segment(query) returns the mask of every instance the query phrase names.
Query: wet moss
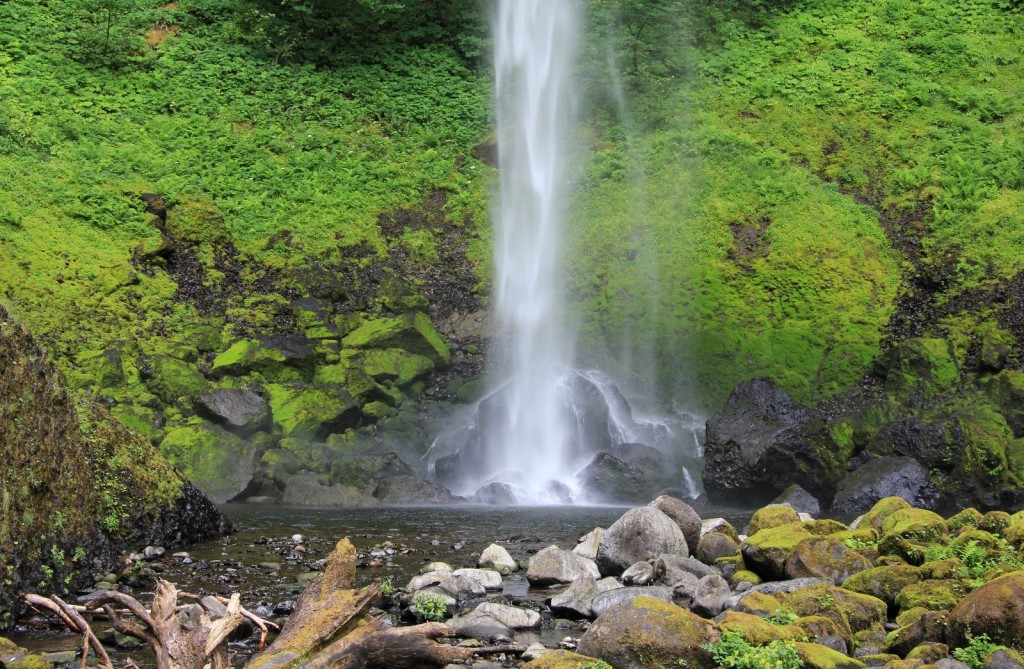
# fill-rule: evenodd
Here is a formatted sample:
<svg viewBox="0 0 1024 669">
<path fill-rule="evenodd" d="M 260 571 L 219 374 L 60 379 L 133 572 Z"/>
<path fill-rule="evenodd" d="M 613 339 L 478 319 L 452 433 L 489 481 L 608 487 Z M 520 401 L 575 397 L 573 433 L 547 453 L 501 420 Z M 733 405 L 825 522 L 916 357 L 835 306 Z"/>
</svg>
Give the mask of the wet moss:
<svg viewBox="0 0 1024 669">
<path fill-rule="evenodd" d="M 782 525 L 801 522 L 799 515 L 793 508 L 787 505 L 777 504 L 773 504 L 761 508 L 756 511 L 750 520 L 748 534 L 753 535 L 763 529 L 773 528 Z"/>
<path fill-rule="evenodd" d="M 909 565 L 896 565 L 890 566 L 877 567 L 852 575 L 843 583 L 843 587 L 849 590 L 875 597 L 889 604 L 894 604 L 897 596 L 906 586 L 920 581 L 922 577 L 919 572 L 919 568 Z"/>
<path fill-rule="evenodd" d="M 812 669 L 863 669 L 866 665 L 859 660 L 850 657 L 837 651 L 819 644 L 803 642 L 796 642 L 795 645 L 805 667 Z"/>
<path fill-rule="evenodd" d="M 967 595 L 967 589 L 961 581 L 945 579 L 930 579 L 906 585 L 896 598 L 895 603 L 902 610 L 921 608 L 934 611 L 951 610 Z"/>
</svg>

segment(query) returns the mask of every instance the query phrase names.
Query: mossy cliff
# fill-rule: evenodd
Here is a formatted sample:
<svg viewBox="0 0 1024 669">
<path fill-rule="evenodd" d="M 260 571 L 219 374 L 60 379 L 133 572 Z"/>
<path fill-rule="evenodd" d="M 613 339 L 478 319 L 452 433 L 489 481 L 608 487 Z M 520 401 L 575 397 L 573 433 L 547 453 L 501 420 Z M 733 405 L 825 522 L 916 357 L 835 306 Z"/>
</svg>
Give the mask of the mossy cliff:
<svg viewBox="0 0 1024 669">
<path fill-rule="evenodd" d="M 0 627 L 10 626 L 21 607 L 18 592 L 37 591 L 64 593 L 91 581 L 97 573 L 111 568 L 123 549 L 148 544 L 175 546 L 225 533 L 227 523 L 210 502 L 172 468 L 148 441 L 111 416 L 105 408 L 68 390 L 62 375 L 31 335 L 0 305 L 0 442 L 4 448 L 0 464 L 0 606 Z"/>
</svg>

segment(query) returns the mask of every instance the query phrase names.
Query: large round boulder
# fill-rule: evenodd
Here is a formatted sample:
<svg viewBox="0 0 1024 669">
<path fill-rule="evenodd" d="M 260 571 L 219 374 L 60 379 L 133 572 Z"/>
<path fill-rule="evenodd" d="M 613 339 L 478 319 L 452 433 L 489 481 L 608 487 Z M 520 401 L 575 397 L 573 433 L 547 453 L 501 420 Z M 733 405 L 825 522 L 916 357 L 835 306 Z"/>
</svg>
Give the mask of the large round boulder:
<svg viewBox="0 0 1024 669">
<path fill-rule="evenodd" d="M 985 634 L 994 642 L 1020 650 L 1024 649 L 1024 571 L 1015 571 L 983 585 L 964 597 L 950 613 L 948 618 L 947 637 L 952 647 L 964 647 L 970 637 Z"/>
<path fill-rule="evenodd" d="M 602 659 L 618 669 L 646 669 L 653 666 L 675 666 L 681 662 L 691 669 L 714 669 L 715 663 L 709 652 L 702 648 L 702 644 L 717 641 L 721 636 L 713 624 L 674 604 L 647 597 L 639 597 L 629 602 L 613 607 L 600 616 L 581 638 L 578 649 L 582 654 Z"/>
<path fill-rule="evenodd" d="M 785 577 L 786 562 L 799 543 L 814 536 L 798 524 L 795 523 L 761 530 L 745 540 L 741 546 L 741 552 L 745 563 L 750 570 L 762 577 L 771 580 L 779 580 Z"/>
<path fill-rule="evenodd" d="M 835 442 L 823 416 L 798 403 L 785 391 L 778 388 L 768 379 L 760 378 L 737 385 L 721 412 L 708 421 L 706 434 L 704 484 L 710 499 L 761 504 L 771 500 L 790 484 L 797 483 L 817 497 L 831 498 L 839 481 L 846 472 L 845 463 L 852 452 Z"/>
<path fill-rule="evenodd" d="M 685 536 L 689 550 L 693 552 L 701 537 L 702 520 L 698 513 L 688 504 L 679 498 L 669 495 L 661 495 L 649 504 L 663 512 L 679 526 Z"/>
<path fill-rule="evenodd" d="M 626 569 L 637 562 L 653 559 L 663 554 L 676 554 L 688 557 L 687 543 L 682 531 L 674 521 L 655 507 L 647 506 L 634 508 L 628 511 L 607 529 L 601 539 L 597 554 L 596 563 L 602 575 L 619 575 Z"/>
<path fill-rule="evenodd" d="M 530 558 L 526 576 L 530 584 L 535 586 L 572 583 L 578 578 L 585 575 L 589 575 L 596 579 L 600 576 L 594 562 L 571 551 L 561 549 L 556 546 L 549 546 Z"/>
<path fill-rule="evenodd" d="M 904 587 L 921 581 L 922 577 L 918 567 L 906 564 L 877 567 L 862 571 L 849 577 L 843 584 L 844 589 L 873 596 L 884 601 L 890 606 L 894 605 L 897 597 Z"/>
<path fill-rule="evenodd" d="M 837 585 L 841 585 L 852 575 L 866 570 L 872 567 L 871 562 L 855 551 L 850 549 L 841 540 L 828 536 L 815 536 L 799 542 L 787 559 L 785 566 L 785 574 L 787 578 L 817 577 L 827 578 Z"/>
</svg>

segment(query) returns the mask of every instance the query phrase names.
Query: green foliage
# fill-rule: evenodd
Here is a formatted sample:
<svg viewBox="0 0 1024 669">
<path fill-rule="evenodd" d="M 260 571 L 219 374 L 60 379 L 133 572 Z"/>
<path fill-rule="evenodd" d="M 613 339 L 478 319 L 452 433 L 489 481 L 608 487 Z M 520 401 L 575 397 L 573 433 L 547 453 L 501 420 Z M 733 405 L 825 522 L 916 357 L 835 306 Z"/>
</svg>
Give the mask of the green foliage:
<svg viewBox="0 0 1024 669">
<path fill-rule="evenodd" d="M 865 540 L 855 537 L 848 537 L 842 541 L 849 548 L 855 550 L 862 550 L 866 549 L 877 548 L 879 542 Z"/>
<path fill-rule="evenodd" d="M 955 542 L 945 545 L 937 545 L 929 546 L 924 552 L 924 561 L 929 562 L 953 558 L 958 558 L 967 570 L 969 578 L 968 584 L 975 588 L 984 583 L 983 577 L 986 572 L 996 567 L 1007 566 L 1016 569 L 1024 569 L 1024 563 L 1018 555 L 1016 549 L 1001 537 L 993 537 L 993 546 L 985 547 L 976 540 L 971 540 L 963 543 Z"/>
<path fill-rule="evenodd" d="M 428 621 L 443 621 L 447 612 L 447 603 L 444 597 L 430 593 L 418 593 L 414 599 L 414 605 L 422 617 Z"/>
<path fill-rule="evenodd" d="M 974 636 L 968 636 L 968 646 L 953 649 L 952 653 L 956 659 L 966 664 L 972 669 L 980 669 L 985 663 L 985 659 L 988 655 L 996 650 L 1004 647 L 991 641 L 990 637 L 986 633 Z"/>
<path fill-rule="evenodd" d="M 591 660 L 586 662 L 580 662 L 576 664 L 577 669 L 613 669 L 611 665 L 602 660 Z"/>
<path fill-rule="evenodd" d="M 784 626 L 794 623 L 799 617 L 791 606 L 783 605 L 778 608 L 772 613 L 765 617 L 766 622 L 778 626 Z"/>
<path fill-rule="evenodd" d="M 710 652 L 717 665 L 734 669 L 799 669 L 803 664 L 794 645 L 788 642 L 777 640 L 763 646 L 752 646 L 737 631 L 726 630 L 719 641 L 700 646 Z"/>
<path fill-rule="evenodd" d="M 391 597 L 394 593 L 394 586 L 392 577 L 389 576 L 381 579 L 380 584 L 380 592 L 382 596 L 387 597 Z"/>
</svg>

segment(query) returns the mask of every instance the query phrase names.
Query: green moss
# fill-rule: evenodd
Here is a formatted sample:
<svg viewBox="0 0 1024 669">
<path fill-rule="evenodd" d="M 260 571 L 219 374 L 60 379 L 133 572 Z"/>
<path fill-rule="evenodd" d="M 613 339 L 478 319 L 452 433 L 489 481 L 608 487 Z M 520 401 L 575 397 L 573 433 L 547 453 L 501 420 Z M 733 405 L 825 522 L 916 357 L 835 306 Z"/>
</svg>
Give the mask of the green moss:
<svg viewBox="0 0 1024 669">
<path fill-rule="evenodd" d="M 152 443 L 158 442 L 163 436 L 163 431 L 154 426 L 155 414 L 151 409 L 125 404 L 119 404 L 111 407 L 111 413 L 119 420 L 134 431 L 142 435 Z"/>
<path fill-rule="evenodd" d="M 786 597 L 785 603 L 791 606 L 800 616 L 812 616 L 819 615 L 827 617 L 855 633 L 859 631 L 882 625 L 886 619 L 887 608 L 885 602 L 873 596 L 859 593 L 826 584 L 818 584 L 799 588 Z"/>
<path fill-rule="evenodd" d="M 182 401 L 182 406 L 190 406 L 209 385 L 206 379 L 194 365 L 166 355 L 155 355 L 152 360 L 152 376 L 146 382 L 147 387 L 166 404 L 174 404 Z"/>
<path fill-rule="evenodd" d="M 784 575 L 785 561 L 800 542 L 812 536 L 796 522 L 762 530 L 747 538 L 741 545 L 741 551 L 745 562 L 749 568 L 764 577 L 773 580 L 781 579 Z"/>
<path fill-rule="evenodd" d="M 929 542 L 936 541 L 948 533 L 948 527 L 945 521 L 937 514 L 925 509 L 907 508 L 896 511 L 885 518 L 880 527 L 883 542 L 894 539 L 902 539 Z"/>
<path fill-rule="evenodd" d="M 347 391 L 339 386 L 323 385 L 295 385 L 267 384 L 266 389 L 275 427 L 286 438 L 326 437 L 330 433 L 342 431 L 346 428 L 355 426 L 358 422 L 361 411 Z"/>
<path fill-rule="evenodd" d="M 794 625 L 773 625 L 757 615 L 728 610 L 722 616 L 718 623 L 719 630 L 736 632 L 745 640 L 752 645 L 765 645 L 775 640 L 790 640 L 802 638 L 803 634 L 801 629 Z"/>
<path fill-rule="evenodd" d="M 749 534 L 752 535 L 763 529 L 772 528 L 788 524 L 801 522 L 799 515 L 793 508 L 787 505 L 779 505 L 773 504 L 758 509 L 753 515 L 749 523 Z"/>
<path fill-rule="evenodd" d="M 365 349 L 370 348 L 384 349 L 389 348 L 397 348 L 412 353 L 428 357 L 437 362 L 449 363 L 450 359 L 450 351 L 426 315 L 420 312 L 412 312 L 399 317 L 378 319 L 364 323 L 344 337 L 342 341 L 345 347 Z"/>
<path fill-rule="evenodd" d="M 734 583 L 739 582 L 746 582 L 756 586 L 762 582 L 762 578 L 754 572 L 744 569 L 739 569 L 732 575 L 732 580 Z"/>
<path fill-rule="evenodd" d="M 202 424 L 195 426 L 185 426 L 170 428 L 159 446 L 161 453 L 191 481 L 216 502 L 223 502 L 232 498 L 244 489 L 251 479 L 254 472 L 255 453 L 253 448 L 241 439 L 211 424 Z"/>
<path fill-rule="evenodd" d="M 863 669 L 866 665 L 862 662 L 830 648 L 815 643 L 795 642 L 797 651 L 803 661 L 805 666 L 811 669 Z"/>
<path fill-rule="evenodd" d="M 862 517 L 859 527 L 870 527 L 876 530 L 881 530 L 883 522 L 891 515 L 898 511 L 911 508 L 910 504 L 900 497 L 891 496 L 880 500 L 866 513 Z"/>
<path fill-rule="evenodd" d="M 873 596 L 890 604 L 895 603 L 896 597 L 907 585 L 919 582 L 921 578 L 918 568 L 910 565 L 895 565 L 889 566 L 876 567 L 853 575 L 843 583 L 843 588 L 859 593 Z"/>
<path fill-rule="evenodd" d="M 214 359 L 212 366 L 212 374 L 218 377 L 226 375 L 242 376 L 255 372 L 270 380 L 277 381 L 297 380 L 303 377 L 301 371 L 289 365 L 289 361 L 281 350 L 273 347 L 265 347 L 257 340 L 238 340 Z"/>
<path fill-rule="evenodd" d="M 837 535 L 841 533 L 849 532 L 848 527 L 841 522 L 831 519 L 816 519 L 808 521 L 802 521 L 801 526 L 809 532 L 817 536 L 832 535 Z M 841 540 L 847 538 L 844 536 L 836 536 Z"/>
<path fill-rule="evenodd" d="M 983 516 L 977 509 L 972 507 L 964 509 L 948 519 L 947 524 L 950 532 L 954 533 L 965 527 L 977 527 Z"/>
<path fill-rule="evenodd" d="M 952 610 L 967 593 L 967 589 L 962 582 L 955 580 L 946 580 L 931 579 L 906 585 L 896 598 L 895 602 L 900 609 L 905 610 L 920 608 L 936 611 L 943 610 Z"/>
<path fill-rule="evenodd" d="M 434 371 L 434 362 L 428 357 L 409 353 L 400 349 L 370 349 L 363 358 L 363 368 L 366 374 L 377 380 L 392 380 L 399 386 L 405 386 L 420 378 L 430 374 Z"/>
<path fill-rule="evenodd" d="M 886 379 L 887 388 L 898 396 L 905 399 L 913 395 L 925 398 L 934 397 L 953 388 L 959 379 L 959 370 L 950 345 L 946 340 L 924 338 L 906 340 L 889 352 Z"/>
<path fill-rule="evenodd" d="M 599 660 L 595 658 L 587 656 L 561 649 L 556 649 L 542 656 L 523 665 L 523 669 L 583 669 L 587 667 L 599 667 Z"/>
</svg>

